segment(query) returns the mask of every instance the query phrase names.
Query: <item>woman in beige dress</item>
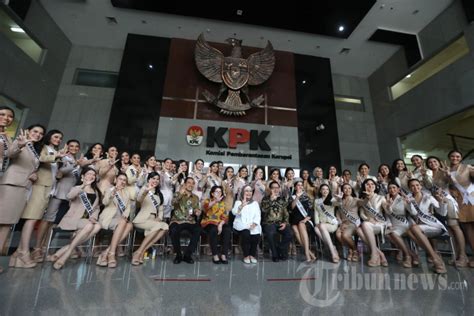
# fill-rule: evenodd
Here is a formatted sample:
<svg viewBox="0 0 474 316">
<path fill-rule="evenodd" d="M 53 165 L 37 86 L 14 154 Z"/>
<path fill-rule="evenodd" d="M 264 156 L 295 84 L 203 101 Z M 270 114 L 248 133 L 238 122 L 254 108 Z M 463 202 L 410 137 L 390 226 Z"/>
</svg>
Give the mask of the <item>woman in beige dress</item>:
<svg viewBox="0 0 474 316">
<path fill-rule="evenodd" d="M 133 221 L 133 225 L 138 228 L 144 230 L 145 237 L 140 246 L 134 253 L 132 259 L 132 265 L 138 265 L 143 263 L 144 252 L 150 247 L 163 237 L 168 229 L 168 225 L 163 220 L 163 196 L 160 191 L 160 175 L 156 172 L 152 172 L 148 174 L 147 181 L 147 185 L 143 186 L 138 195 L 137 200 L 141 205 L 141 209 Z"/>
<path fill-rule="evenodd" d="M 127 185 L 127 176 L 124 174 L 119 174 L 116 179 L 116 183 L 114 187 L 106 191 L 103 201 L 104 208 L 99 217 L 99 222 L 104 230 L 113 230 L 113 235 L 109 246 L 106 250 L 102 252 L 97 261 L 97 265 L 102 266 L 107 266 L 114 269 L 117 265 L 117 262 L 115 257 L 116 249 L 120 242 L 127 238 L 133 226 L 129 219 L 132 204 L 135 198 L 135 194 Z"/>
<path fill-rule="evenodd" d="M 113 187 L 113 183 L 115 182 L 115 179 L 119 172 L 119 169 L 115 166 L 119 160 L 117 159 L 118 153 L 118 149 L 114 146 L 110 146 L 106 153 L 106 159 L 100 160 L 97 164 L 97 168 L 100 181 L 99 180 L 98 187 L 101 192 L 103 196 L 106 191 Z"/>
<path fill-rule="evenodd" d="M 99 205 L 101 196 L 100 190 L 98 190 L 96 181 L 97 175 L 96 171 L 92 168 L 87 167 L 83 170 L 81 176 L 81 184 L 72 188 L 67 197 L 70 201 L 70 208 L 59 224 L 58 227 L 64 230 L 77 230 L 70 244 L 63 247 L 54 254 L 47 257 L 47 261 L 55 262 L 53 267 L 57 270 L 62 268 L 70 256 L 75 248 L 93 237 L 100 231 L 101 227 L 97 221 L 100 209 Z"/>
<path fill-rule="evenodd" d="M 62 158 L 66 155 L 67 145 L 62 151 L 57 151 L 63 136 L 61 132 L 57 130 L 51 130 L 44 136 L 44 143 L 39 158 L 40 164 L 37 173 L 37 179 L 33 184 L 31 194 L 21 217 L 26 220 L 23 226 L 19 246 L 16 253 L 28 253 L 30 249 L 30 242 L 32 233 L 36 224 L 43 216 L 49 202 L 49 199 L 54 189 L 54 185 L 56 180 L 57 166 L 57 160 Z M 42 256 L 41 249 L 36 249 L 31 255 L 33 258 Z"/>
<path fill-rule="evenodd" d="M 8 154 L 9 147 L 11 146 L 11 139 L 7 136 L 6 132 L 6 128 L 10 126 L 13 122 L 15 114 L 13 110 L 6 106 L 0 106 L 0 177 L 6 169 L 8 164 L 9 159 Z"/>
<path fill-rule="evenodd" d="M 336 216 L 335 206 L 337 206 L 332 202 L 336 202 L 332 197 L 329 185 L 323 184 L 319 187 L 318 196 L 314 202 L 315 218 L 315 222 L 316 226 L 315 229 L 316 233 L 323 241 L 330 251 L 333 263 L 338 263 L 340 260 L 337 250 L 332 241 L 330 234 L 335 233 L 339 225 L 339 222 Z"/>
<path fill-rule="evenodd" d="M 45 130 L 40 124 L 31 125 L 26 131 L 21 131 L 17 138 L 13 142 L 8 150 L 9 165 L 2 177 L 0 177 L 0 249 L 3 249 L 9 234 L 11 225 L 17 224 L 19 220 L 26 203 L 28 191 L 36 177 L 36 171 L 39 165 L 39 157 L 38 152 Z M 29 249 L 27 251 L 17 252 L 10 260 L 10 266 L 17 266 L 34 267 L 36 264 L 30 259 Z"/>
<path fill-rule="evenodd" d="M 474 177 L 474 166 L 461 163 L 462 161 L 462 154 L 456 150 L 452 150 L 448 155 L 450 162 L 450 166 L 449 170 L 450 180 L 455 187 L 456 198 L 459 206 L 459 220 L 465 232 L 466 238 L 473 250 L 474 248 L 474 185 L 473 181 Z M 471 259 L 469 266 L 474 269 L 474 259 Z"/>
</svg>

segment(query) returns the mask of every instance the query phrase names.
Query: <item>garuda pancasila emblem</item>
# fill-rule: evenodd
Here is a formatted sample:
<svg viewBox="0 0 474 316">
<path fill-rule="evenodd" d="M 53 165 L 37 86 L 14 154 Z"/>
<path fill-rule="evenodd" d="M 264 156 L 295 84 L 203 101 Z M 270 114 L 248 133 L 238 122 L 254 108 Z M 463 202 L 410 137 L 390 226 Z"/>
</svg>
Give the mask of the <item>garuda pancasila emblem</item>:
<svg viewBox="0 0 474 316">
<path fill-rule="evenodd" d="M 226 57 L 218 50 L 208 45 L 202 33 L 197 40 L 195 51 L 195 61 L 200 73 L 212 82 L 221 83 L 217 96 L 204 89 L 202 93 L 205 98 L 208 102 L 217 106 L 222 114 L 242 116 L 240 115 L 245 115 L 245 111 L 253 107 L 259 106 L 264 100 L 263 94 L 254 99 L 250 99 L 249 90 L 248 85 L 253 86 L 261 84 L 267 80 L 271 75 L 274 69 L 275 63 L 275 58 L 272 44 L 268 41 L 266 47 L 259 52 L 252 54 L 246 59 L 242 58 L 242 40 L 231 38 L 227 40 L 233 48 L 230 56 Z"/>
</svg>

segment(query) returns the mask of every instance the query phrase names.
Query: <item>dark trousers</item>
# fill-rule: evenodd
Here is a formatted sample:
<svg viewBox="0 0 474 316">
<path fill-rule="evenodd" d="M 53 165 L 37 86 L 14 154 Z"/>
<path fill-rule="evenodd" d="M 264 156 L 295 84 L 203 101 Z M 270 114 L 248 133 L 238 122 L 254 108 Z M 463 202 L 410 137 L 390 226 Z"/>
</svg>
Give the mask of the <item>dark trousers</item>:
<svg viewBox="0 0 474 316">
<path fill-rule="evenodd" d="M 292 232 L 289 225 L 287 224 L 284 230 L 279 230 L 279 225 L 275 224 L 264 224 L 263 229 L 270 248 L 272 257 L 288 257 L 288 247 L 292 239 Z M 275 241 L 277 233 L 283 236 L 280 242 Z"/>
<path fill-rule="evenodd" d="M 241 231 L 234 230 L 234 232 L 240 236 L 241 245 L 243 253 L 243 256 L 246 257 L 251 256 L 256 258 L 257 256 L 257 246 L 259 241 L 260 235 L 252 235 L 250 234 L 250 230 L 246 229 Z"/>
<path fill-rule="evenodd" d="M 190 236 L 190 241 L 184 253 L 185 256 L 191 256 L 195 250 L 197 246 L 200 236 L 201 228 L 199 224 L 184 223 L 180 224 L 176 223 L 172 223 L 169 227 L 169 232 L 172 242 L 174 250 L 177 255 L 181 255 L 181 247 L 180 240 L 182 231 L 187 231 Z"/>
<path fill-rule="evenodd" d="M 217 225 L 212 224 L 208 224 L 204 229 L 204 230 L 208 236 L 209 242 L 213 256 L 218 255 L 218 238 L 219 238 Z M 229 248 L 231 235 L 231 230 L 229 224 L 223 224 L 222 231 L 220 235 L 221 247 L 221 254 L 225 255 L 227 256 Z"/>
</svg>

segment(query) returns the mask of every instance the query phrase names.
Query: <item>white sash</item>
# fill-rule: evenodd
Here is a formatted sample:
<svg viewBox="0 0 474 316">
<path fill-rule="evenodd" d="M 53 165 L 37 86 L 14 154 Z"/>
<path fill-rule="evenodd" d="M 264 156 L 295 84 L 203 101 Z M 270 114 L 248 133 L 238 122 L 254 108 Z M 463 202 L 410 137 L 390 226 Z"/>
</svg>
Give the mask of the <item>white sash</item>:
<svg viewBox="0 0 474 316">
<path fill-rule="evenodd" d="M 6 136 L 2 135 L 0 135 L 0 140 L 3 140 L 3 155 L 2 162 L 0 166 L 0 172 L 5 172 L 6 169 L 9 162 L 8 153 L 8 140 Z"/>
<path fill-rule="evenodd" d="M 471 196 L 470 193 L 474 192 L 474 184 L 470 183 L 469 187 L 467 189 L 462 186 L 457 180 L 455 176 L 457 172 L 455 171 L 451 171 L 451 178 L 454 184 L 461 194 L 462 194 L 463 198 L 463 203 L 466 204 L 474 205 L 474 196 Z"/>
<path fill-rule="evenodd" d="M 371 214 L 378 220 L 384 222 L 386 221 L 385 217 L 380 213 L 375 210 L 368 204 L 364 205 L 363 208 L 369 212 Z"/>
<path fill-rule="evenodd" d="M 445 232 L 447 231 L 446 227 L 435 217 L 433 215 L 425 213 L 421 210 L 419 206 L 414 199 L 410 199 L 410 203 L 415 209 L 417 213 L 417 218 L 422 222 L 427 225 L 435 227 L 440 228 Z"/>
<path fill-rule="evenodd" d="M 342 202 L 340 208 L 345 217 L 352 223 L 357 227 L 359 227 L 361 223 L 360 218 L 357 218 L 355 217 L 348 211 L 342 206 Z"/>
<path fill-rule="evenodd" d="M 327 217 L 332 225 L 338 225 L 338 221 L 336 217 L 328 211 L 325 208 L 323 203 L 320 202 L 322 201 L 318 201 L 317 204 L 321 210 L 323 214 Z"/>
<path fill-rule="evenodd" d="M 124 214 L 126 208 L 125 204 L 122 199 L 118 192 L 116 192 L 114 196 L 116 198 L 118 206 L 118 208 L 121 214 L 123 215 L 123 212 Z"/>
<path fill-rule="evenodd" d="M 157 213 L 156 214 L 158 215 L 160 203 L 159 205 L 158 200 L 157 202 L 155 198 L 154 199 L 154 194 L 150 191 L 149 190 L 148 194 L 151 200 L 153 205 L 155 208 Z"/>
<path fill-rule="evenodd" d="M 52 189 L 50 193 L 50 195 L 54 195 L 54 194 L 56 187 L 57 182 L 56 177 L 58 170 L 58 166 L 57 162 L 50 163 L 52 176 L 53 182 Z M 57 152 L 54 149 L 49 146 L 46 146 L 47 152 L 48 150 L 48 155 L 53 155 Z"/>
<path fill-rule="evenodd" d="M 296 205 L 301 215 L 305 218 L 309 216 L 307 212 L 304 208 L 302 204 L 299 200 L 300 199 L 296 199 L 296 195 L 293 195 L 293 199 L 296 201 Z M 314 226 L 314 225 L 311 219 L 308 221 L 313 228 Z"/>
<path fill-rule="evenodd" d="M 83 205 L 87 212 L 89 216 L 89 218 L 91 218 L 93 213 L 93 209 L 92 205 L 85 192 L 81 192 L 79 195 L 80 198 Z"/>
<path fill-rule="evenodd" d="M 31 143 L 32 142 L 27 142 L 26 145 L 31 152 L 34 156 L 37 161 L 39 162 L 40 158 L 34 147 Z"/>
</svg>

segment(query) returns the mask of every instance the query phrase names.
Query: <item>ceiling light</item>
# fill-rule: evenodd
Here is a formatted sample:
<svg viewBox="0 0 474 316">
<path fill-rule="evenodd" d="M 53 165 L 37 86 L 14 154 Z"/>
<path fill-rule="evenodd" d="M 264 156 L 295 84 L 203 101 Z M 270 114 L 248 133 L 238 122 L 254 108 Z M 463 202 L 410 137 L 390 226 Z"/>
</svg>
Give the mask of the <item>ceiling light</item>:
<svg viewBox="0 0 474 316">
<path fill-rule="evenodd" d="M 305 84 L 306 82 L 306 80 L 304 80 L 303 79 L 302 84 Z"/>
<path fill-rule="evenodd" d="M 236 13 L 237 15 L 242 16 L 243 14 L 243 10 L 237 10 Z"/>
<path fill-rule="evenodd" d="M 18 27 L 12 27 L 9 29 L 13 32 L 20 33 L 25 33 L 25 32 L 22 28 Z"/>
<path fill-rule="evenodd" d="M 340 32 L 344 31 L 345 27 L 342 25 L 338 27 L 338 31 Z"/>
<path fill-rule="evenodd" d="M 155 67 L 151 64 L 149 64 L 148 67 L 149 69 L 153 69 Z"/>
<path fill-rule="evenodd" d="M 407 78 L 411 78 L 411 76 L 413 75 L 409 74 L 405 77 Z"/>
</svg>

